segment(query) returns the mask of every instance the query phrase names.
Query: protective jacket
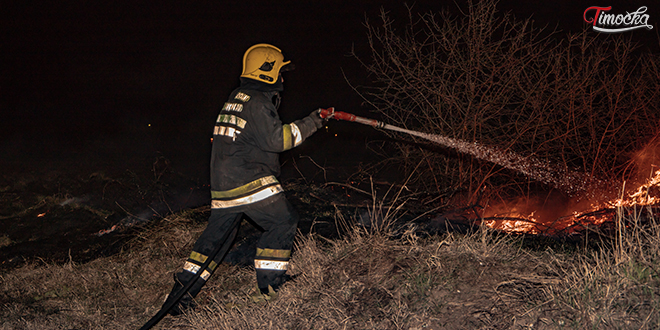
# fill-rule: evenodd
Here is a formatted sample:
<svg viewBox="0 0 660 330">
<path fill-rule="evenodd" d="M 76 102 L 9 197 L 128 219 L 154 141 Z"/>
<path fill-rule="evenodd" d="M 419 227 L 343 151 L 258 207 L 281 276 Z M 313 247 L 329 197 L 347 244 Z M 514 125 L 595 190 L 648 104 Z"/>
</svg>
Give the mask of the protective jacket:
<svg viewBox="0 0 660 330">
<path fill-rule="evenodd" d="M 271 85 L 247 78 L 241 78 L 241 85 L 231 93 L 229 98 L 222 108 L 215 125 L 211 159 L 211 174 L 212 208 L 220 209 L 250 204 L 267 198 L 281 192 L 282 188 L 276 178 L 280 173 L 279 153 L 297 146 L 318 129 L 311 118 L 306 117 L 289 124 L 282 124 L 277 111 L 278 104 L 273 104 L 273 98 L 279 99 L 278 93 L 283 90 L 281 81 Z"/>
</svg>

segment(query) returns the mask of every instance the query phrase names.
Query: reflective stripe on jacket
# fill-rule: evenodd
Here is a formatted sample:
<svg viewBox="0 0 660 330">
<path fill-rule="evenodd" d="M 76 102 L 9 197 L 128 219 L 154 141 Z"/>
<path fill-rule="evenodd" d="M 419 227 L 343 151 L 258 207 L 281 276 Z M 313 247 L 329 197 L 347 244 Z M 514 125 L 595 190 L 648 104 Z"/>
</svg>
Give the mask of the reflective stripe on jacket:
<svg viewBox="0 0 660 330">
<path fill-rule="evenodd" d="M 247 184 L 227 191 L 211 191 L 212 203 L 212 208 L 226 208 L 244 205 L 260 201 L 279 193 L 283 191 L 283 189 L 276 178 L 273 176 L 269 176 L 258 179 Z"/>
</svg>

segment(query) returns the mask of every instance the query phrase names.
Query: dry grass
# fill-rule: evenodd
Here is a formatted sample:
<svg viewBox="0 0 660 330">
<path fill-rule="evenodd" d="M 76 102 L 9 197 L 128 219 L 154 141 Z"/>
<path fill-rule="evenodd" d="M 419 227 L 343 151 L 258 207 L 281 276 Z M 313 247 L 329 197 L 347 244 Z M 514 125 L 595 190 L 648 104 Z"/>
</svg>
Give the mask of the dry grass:
<svg viewBox="0 0 660 330">
<path fill-rule="evenodd" d="M 115 256 L 97 259 L 88 263 L 80 264 L 72 262 L 62 265 L 49 264 L 44 262 L 34 262 L 2 274 L 2 317 L 1 328 L 6 329 L 124 329 L 143 322 L 145 313 L 153 313 L 157 305 L 161 302 L 165 293 L 162 289 L 171 285 L 171 275 L 180 265 L 181 256 L 190 249 L 195 238 L 203 228 L 201 224 L 196 225 L 185 219 L 186 212 L 169 218 L 161 229 L 145 232 L 149 240 Z"/>
<path fill-rule="evenodd" d="M 355 226 L 342 239 L 330 240 L 311 234 L 298 238 L 290 272 L 296 278 L 282 288 L 277 301 L 261 304 L 251 302 L 250 295 L 256 289 L 252 269 L 222 264 L 198 298 L 200 307 L 190 314 L 179 317 L 167 317 L 155 328 L 162 329 L 594 329 L 653 329 L 660 326 L 660 277 L 658 273 L 660 227 L 654 220 L 646 225 L 628 226 L 611 247 L 576 249 L 527 248 L 523 238 L 494 232 L 484 228 L 470 234 L 449 233 L 442 236 L 419 238 L 411 231 L 397 238 L 391 236 L 395 223 L 375 231 Z M 178 269 L 204 225 L 188 219 L 199 209 L 167 218 L 161 225 L 146 231 L 122 253 L 83 264 L 70 262 L 63 265 L 33 263 L 2 273 L 1 329 L 117 329 L 138 328 L 156 312 L 170 288 L 172 273 Z M 337 221 L 352 222 L 339 211 Z"/>
<path fill-rule="evenodd" d="M 650 217 L 643 219 L 638 216 L 628 219 L 618 217 L 618 232 L 614 244 L 570 256 L 557 255 L 552 258 L 566 258 L 559 263 L 575 265 L 571 267 L 563 267 L 559 269 L 566 284 L 553 290 L 552 297 L 560 305 L 581 317 L 573 321 L 581 326 L 588 326 L 592 328 L 604 328 L 655 329 L 660 326 L 660 235 L 660 223 L 651 212 Z"/>
</svg>

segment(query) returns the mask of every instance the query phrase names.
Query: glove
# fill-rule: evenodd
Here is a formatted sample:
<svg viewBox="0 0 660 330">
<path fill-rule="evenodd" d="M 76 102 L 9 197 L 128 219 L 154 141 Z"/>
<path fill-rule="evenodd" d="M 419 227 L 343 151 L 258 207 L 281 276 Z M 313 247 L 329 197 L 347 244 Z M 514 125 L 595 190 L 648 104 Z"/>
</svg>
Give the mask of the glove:
<svg viewBox="0 0 660 330">
<path fill-rule="evenodd" d="M 323 119 L 320 114 L 320 110 L 322 109 L 319 109 L 314 111 L 307 117 L 311 118 L 315 125 L 317 129 L 319 129 L 323 127 Z"/>
<path fill-rule="evenodd" d="M 321 108 L 316 111 L 318 111 L 320 116 L 327 121 L 328 119 L 333 118 L 335 113 L 335 108 L 333 107 L 329 107 L 331 108 L 323 109 Z"/>
</svg>

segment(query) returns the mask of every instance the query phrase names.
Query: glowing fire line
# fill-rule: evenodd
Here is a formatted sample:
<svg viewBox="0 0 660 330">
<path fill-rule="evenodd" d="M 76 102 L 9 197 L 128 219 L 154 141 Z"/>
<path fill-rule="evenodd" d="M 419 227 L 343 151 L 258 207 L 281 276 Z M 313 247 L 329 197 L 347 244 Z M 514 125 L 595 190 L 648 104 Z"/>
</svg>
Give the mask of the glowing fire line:
<svg viewBox="0 0 660 330">
<path fill-rule="evenodd" d="M 567 233 L 589 225 L 597 226 L 609 221 L 613 220 L 614 209 L 638 206 L 648 206 L 657 204 L 660 200 L 659 197 L 651 195 L 650 190 L 654 188 L 660 188 L 660 170 L 657 170 L 652 177 L 631 192 L 624 198 L 617 198 L 597 204 L 593 204 L 584 211 L 573 210 L 572 214 L 558 219 L 553 220 L 550 224 L 545 223 L 535 216 L 536 211 L 527 214 L 521 213 L 514 208 L 506 212 L 495 212 L 491 215 L 484 217 L 484 224 L 492 228 L 508 232 L 538 234 L 544 233 L 555 234 L 559 232 Z"/>
</svg>

